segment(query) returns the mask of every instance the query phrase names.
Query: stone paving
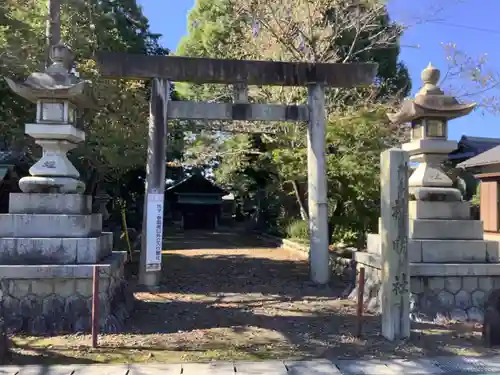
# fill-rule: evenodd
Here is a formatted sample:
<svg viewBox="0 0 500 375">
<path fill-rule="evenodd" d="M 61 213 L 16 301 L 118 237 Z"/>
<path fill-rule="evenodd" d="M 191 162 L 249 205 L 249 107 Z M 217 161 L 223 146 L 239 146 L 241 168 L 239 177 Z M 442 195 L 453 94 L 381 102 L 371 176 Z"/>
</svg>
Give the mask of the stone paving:
<svg viewBox="0 0 500 375">
<path fill-rule="evenodd" d="M 493 357 L 484 358 L 462 357 L 437 357 L 429 359 L 405 360 L 401 359 L 385 360 L 328 360 L 324 359 L 301 361 L 269 361 L 257 362 L 247 361 L 227 362 L 162 364 L 103 365 L 99 364 L 91 365 L 20 366 L 0 366 L 0 375 L 175 375 L 227 375 L 231 374 L 246 375 L 328 375 L 402 375 L 463 375 L 467 374 L 476 375 L 500 375 L 500 355 Z"/>
</svg>

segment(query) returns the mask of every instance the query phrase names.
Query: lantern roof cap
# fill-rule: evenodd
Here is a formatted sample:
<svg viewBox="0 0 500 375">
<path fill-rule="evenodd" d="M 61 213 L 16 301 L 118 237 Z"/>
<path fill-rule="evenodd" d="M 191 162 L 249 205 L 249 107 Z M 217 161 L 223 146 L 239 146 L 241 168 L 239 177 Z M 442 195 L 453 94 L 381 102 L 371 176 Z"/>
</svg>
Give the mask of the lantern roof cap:
<svg viewBox="0 0 500 375">
<path fill-rule="evenodd" d="M 52 63 L 43 73 L 37 72 L 31 73 L 23 83 L 16 82 L 6 77 L 5 79 L 12 90 L 19 95 L 30 101 L 35 103 L 41 99 L 69 100 L 78 107 L 82 109 L 96 107 L 96 103 L 91 90 L 91 82 L 79 79 L 70 71 L 73 65 L 74 59 L 71 49 L 63 43 L 59 43 L 51 47 L 50 55 Z"/>
<path fill-rule="evenodd" d="M 445 95 L 438 85 L 440 77 L 440 71 L 430 63 L 422 72 L 421 77 L 423 84 L 422 88 L 417 93 L 414 99 L 405 99 L 400 110 L 396 113 L 388 114 L 390 121 L 397 124 L 401 124 L 425 117 L 440 118 L 444 120 L 449 120 L 467 115 L 476 107 L 476 103 L 461 103 L 453 96 Z"/>
</svg>

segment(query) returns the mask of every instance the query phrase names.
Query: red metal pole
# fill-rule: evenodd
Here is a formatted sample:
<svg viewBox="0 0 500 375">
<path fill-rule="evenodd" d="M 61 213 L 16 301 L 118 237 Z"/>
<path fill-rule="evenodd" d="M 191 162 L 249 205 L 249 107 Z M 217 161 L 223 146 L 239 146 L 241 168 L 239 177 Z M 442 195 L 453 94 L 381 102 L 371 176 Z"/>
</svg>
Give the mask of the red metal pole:
<svg viewBox="0 0 500 375">
<path fill-rule="evenodd" d="M 363 301 L 365 282 L 365 268 L 361 267 L 359 271 L 358 283 L 357 304 L 357 315 L 356 336 L 361 337 L 362 330 L 363 316 L 364 305 Z"/>
<path fill-rule="evenodd" d="M 92 348 L 98 348 L 99 321 L 99 267 L 94 265 L 93 270 L 93 280 L 92 311 Z"/>
</svg>

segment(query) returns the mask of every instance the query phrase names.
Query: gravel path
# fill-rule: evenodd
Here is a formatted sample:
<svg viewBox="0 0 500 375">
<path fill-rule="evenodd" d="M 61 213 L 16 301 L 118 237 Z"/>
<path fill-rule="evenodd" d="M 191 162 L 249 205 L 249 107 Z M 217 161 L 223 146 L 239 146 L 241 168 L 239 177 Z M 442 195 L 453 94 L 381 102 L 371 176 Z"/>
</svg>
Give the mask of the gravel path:
<svg viewBox="0 0 500 375">
<path fill-rule="evenodd" d="M 197 349 L 228 348 L 250 351 L 258 351 L 265 347 L 270 351 L 287 355 L 312 356 L 332 356 L 345 358 L 436 355 L 445 354 L 482 353 L 486 350 L 481 348 L 478 332 L 470 327 L 447 327 L 431 325 L 414 325 L 412 341 L 405 343 L 388 343 L 380 337 L 380 317 L 369 315 L 365 317 L 363 339 L 353 337 L 355 322 L 355 307 L 353 302 L 340 298 L 346 286 L 339 280 L 333 280 L 327 287 L 317 287 L 309 282 L 307 259 L 300 253 L 283 249 L 269 248 L 262 242 L 238 232 L 225 231 L 216 233 L 190 232 L 172 234 L 166 241 L 167 251 L 164 268 L 163 285 L 164 292 L 154 295 L 138 294 L 138 298 L 145 301 L 142 305 L 146 310 L 135 323 L 136 332 L 163 333 L 174 346 L 180 343 L 186 348 L 193 347 Z"/>
<path fill-rule="evenodd" d="M 481 346 L 479 327 L 459 325 L 446 326 L 419 324 L 412 324 L 412 338 L 406 342 L 389 342 L 380 337 L 380 317 L 365 315 L 362 339 L 354 337 L 355 317 L 355 304 L 340 297 L 346 286 L 339 280 L 334 280 L 326 287 L 317 287 L 309 282 L 307 261 L 302 253 L 269 247 L 259 240 L 249 237 L 241 232 L 228 230 L 214 233 L 190 231 L 167 235 L 163 267 L 163 284 L 160 293 L 135 293 L 138 300 L 135 314 L 124 334 L 103 336 L 100 340 L 101 349 L 91 351 L 86 347 L 90 341 L 88 334 L 39 339 L 21 338 L 17 341 L 25 344 L 25 350 L 35 347 L 50 348 L 50 352 L 70 358 L 103 362 L 132 362 L 149 361 L 170 362 L 220 359 L 224 360 L 321 357 L 334 358 L 410 358 L 441 355 L 476 355 L 493 353 Z"/>
</svg>

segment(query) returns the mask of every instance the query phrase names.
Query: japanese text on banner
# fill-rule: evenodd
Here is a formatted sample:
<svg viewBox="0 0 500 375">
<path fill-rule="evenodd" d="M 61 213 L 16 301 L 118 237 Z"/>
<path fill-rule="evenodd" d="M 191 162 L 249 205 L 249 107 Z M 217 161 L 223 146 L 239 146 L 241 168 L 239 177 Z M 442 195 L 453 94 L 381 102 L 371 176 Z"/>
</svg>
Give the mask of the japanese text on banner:
<svg viewBox="0 0 500 375">
<path fill-rule="evenodd" d="M 157 271 L 161 269 L 161 257 L 163 234 L 163 216 L 164 194 L 148 194 L 147 214 L 146 261 L 146 271 Z"/>
</svg>

